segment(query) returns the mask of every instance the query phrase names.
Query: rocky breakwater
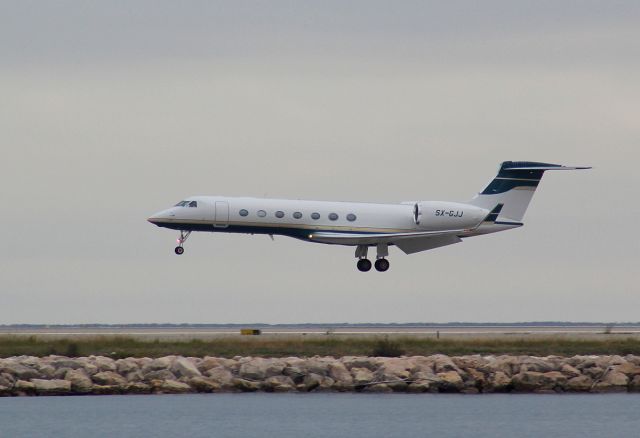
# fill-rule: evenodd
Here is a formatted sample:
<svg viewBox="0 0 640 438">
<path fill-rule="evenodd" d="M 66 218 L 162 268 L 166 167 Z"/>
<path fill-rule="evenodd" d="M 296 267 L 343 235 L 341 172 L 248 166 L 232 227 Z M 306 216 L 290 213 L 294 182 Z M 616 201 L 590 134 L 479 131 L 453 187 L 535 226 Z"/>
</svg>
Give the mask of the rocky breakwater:
<svg viewBox="0 0 640 438">
<path fill-rule="evenodd" d="M 393 358 L 375 357 L 345 357 L 277 358 L 237 357 L 231 358 L 170 356 L 158 358 L 128 358 L 115 360 L 109 357 L 95 356 L 72 358 L 57 356 L 39 357 L 23 356 L 0 359 L 0 396 L 39 395 L 132 394 L 217 392 L 309 392 L 313 391 L 342 392 L 484 393 L 507 392 L 557 393 L 566 392 L 640 392 L 640 356 L 576 356 L 572 357 L 492 356 L 475 355 L 455 357 L 434 355 Z"/>
</svg>

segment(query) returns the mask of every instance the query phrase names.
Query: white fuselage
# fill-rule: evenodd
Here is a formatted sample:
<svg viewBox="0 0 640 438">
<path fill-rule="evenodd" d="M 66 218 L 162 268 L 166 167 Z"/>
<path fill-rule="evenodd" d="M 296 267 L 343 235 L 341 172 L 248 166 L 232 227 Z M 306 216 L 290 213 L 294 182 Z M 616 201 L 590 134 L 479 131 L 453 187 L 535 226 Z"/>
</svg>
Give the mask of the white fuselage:
<svg viewBox="0 0 640 438">
<path fill-rule="evenodd" d="M 163 227 L 179 230 L 284 235 L 314 241 L 313 234 L 318 231 L 335 233 L 362 234 L 386 234 L 430 231 L 459 230 L 468 234 L 478 227 L 489 211 L 466 204 L 451 202 L 429 201 L 417 203 L 411 202 L 395 204 L 385 204 L 354 202 L 340 202 L 212 196 L 195 196 L 187 198 L 185 206 L 176 206 L 153 215 L 149 221 Z M 355 245 L 360 243 L 346 240 L 340 244 Z M 417 221 L 415 214 L 416 203 L 420 206 Z M 187 206 L 195 200 L 197 206 Z"/>
</svg>

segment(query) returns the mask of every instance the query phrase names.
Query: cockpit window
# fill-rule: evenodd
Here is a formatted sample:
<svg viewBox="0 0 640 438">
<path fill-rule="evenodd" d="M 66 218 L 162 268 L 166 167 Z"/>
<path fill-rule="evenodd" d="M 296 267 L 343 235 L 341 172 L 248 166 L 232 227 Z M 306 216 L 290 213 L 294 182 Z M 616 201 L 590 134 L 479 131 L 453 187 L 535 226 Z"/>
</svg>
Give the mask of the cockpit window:
<svg viewBox="0 0 640 438">
<path fill-rule="evenodd" d="M 185 201 L 181 201 L 174 206 L 178 207 L 197 207 L 197 201 L 193 201 L 183 200 Z"/>
</svg>

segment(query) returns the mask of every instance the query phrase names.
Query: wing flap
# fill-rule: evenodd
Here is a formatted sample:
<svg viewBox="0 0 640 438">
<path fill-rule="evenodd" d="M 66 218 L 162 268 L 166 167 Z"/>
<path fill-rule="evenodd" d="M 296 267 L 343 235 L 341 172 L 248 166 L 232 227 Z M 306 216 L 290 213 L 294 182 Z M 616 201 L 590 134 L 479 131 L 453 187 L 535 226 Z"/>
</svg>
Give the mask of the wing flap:
<svg viewBox="0 0 640 438">
<path fill-rule="evenodd" d="M 463 233 L 468 230 L 462 229 L 458 230 L 433 231 L 421 232 L 393 233 L 359 234 L 361 233 L 338 232 L 318 232 L 310 234 L 310 240 L 323 243 L 350 245 L 374 245 L 380 243 L 385 243 L 394 244 L 398 246 L 400 242 L 418 239 L 427 239 L 445 236 L 450 236 L 458 238 L 458 234 Z"/>
</svg>

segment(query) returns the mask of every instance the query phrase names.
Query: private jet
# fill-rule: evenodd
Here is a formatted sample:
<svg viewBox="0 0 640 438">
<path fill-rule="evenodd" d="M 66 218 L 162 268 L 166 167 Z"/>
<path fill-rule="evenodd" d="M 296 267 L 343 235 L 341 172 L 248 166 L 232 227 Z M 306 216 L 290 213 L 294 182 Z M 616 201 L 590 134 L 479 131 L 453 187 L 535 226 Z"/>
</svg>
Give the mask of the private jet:
<svg viewBox="0 0 640 438">
<path fill-rule="evenodd" d="M 545 171 L 589 169 L 591 167 L 575 167 L 528 161 L 506 161 L 501 164 L 497 176 L 478 194 L 468 202 L 426 201 L 414 201 L 389 204 L 354 202 L 341 202 L 213 196 L 194 196 L 186 198 L 170 208 L 157 213 L 148 218 L 149 223 L 180 232 L 174 254 L 183 255 L 185 243 L 193 231 L 256 234 L 288 236 L 305 241 L 325 244 L 354 246 L 358 270 L 364 272 L 371 271 L 372 263 L 368 257 L 369 248 L 375 247 L 376 252 L 375 269 L 380 272 L 388 271 L 390 264 L 388 258 L 389 246 L 395 246 L 405 253 L 410 254 L 459 243 L 465 238 L 508 230 L 522 226 L 524 214 Z"/>
</svg>

